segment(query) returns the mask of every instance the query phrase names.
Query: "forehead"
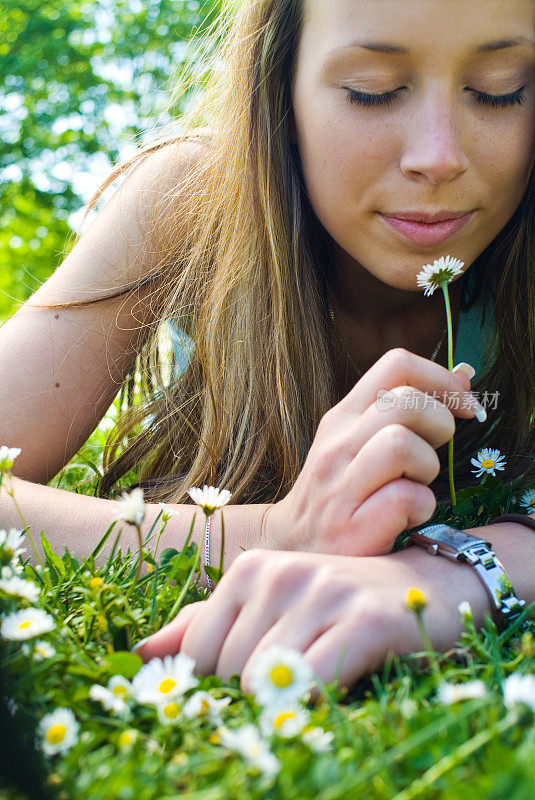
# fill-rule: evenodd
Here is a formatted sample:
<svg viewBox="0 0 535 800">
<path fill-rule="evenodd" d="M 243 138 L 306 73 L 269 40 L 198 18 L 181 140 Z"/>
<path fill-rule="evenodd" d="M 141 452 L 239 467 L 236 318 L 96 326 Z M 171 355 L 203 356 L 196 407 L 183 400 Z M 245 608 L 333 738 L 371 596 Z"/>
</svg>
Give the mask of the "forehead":
<svg viewBox="0 0 535 800">
<path fill-rule="evenodd" d="M 312 50 L 316 56 L 322 57 L 333 50 L 345 47 L 356 41 L 394 44 L 413 53 L 439 53 L 453 47 L 456 53 L 474 52 L 478 45 L 524 37 L 532 41 L 535 36 L 535 0 L 303 0 L 304 12 L 300 49 Z"/>
</svg>

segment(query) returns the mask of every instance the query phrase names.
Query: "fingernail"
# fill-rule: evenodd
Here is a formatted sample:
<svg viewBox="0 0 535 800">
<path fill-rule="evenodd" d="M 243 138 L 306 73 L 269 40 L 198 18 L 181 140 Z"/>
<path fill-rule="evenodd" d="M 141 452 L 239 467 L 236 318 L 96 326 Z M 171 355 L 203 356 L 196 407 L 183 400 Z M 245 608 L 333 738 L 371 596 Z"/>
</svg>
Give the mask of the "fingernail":
<svg viewBox="0 0 535 800">
<path fill-rule="evenodd" d="M 136 653 L 136 652 L 143 644 L 147 642 L 149 637 L 146 637 L 138 642 L 131 648 L 131 652 Z"/>
<path fill-rule="evenodd" d="M 481 404 L 475 397 L 471 392 L 466 392 L 465 395 L 468 402 L 471 408 L 475 410 L 476 419 L 480 422 L 484 422 L 487 418 L 487 414 L 485 408 Z"/>
<path fill-rule="evenodd" d="M 469 364 L 465 362 L 459 362 L 452 370 L 452 374 L 458 371 L 462 371 L 468 376 L 470 380 L 475 376 L 475 369 Z"/>
</svg>

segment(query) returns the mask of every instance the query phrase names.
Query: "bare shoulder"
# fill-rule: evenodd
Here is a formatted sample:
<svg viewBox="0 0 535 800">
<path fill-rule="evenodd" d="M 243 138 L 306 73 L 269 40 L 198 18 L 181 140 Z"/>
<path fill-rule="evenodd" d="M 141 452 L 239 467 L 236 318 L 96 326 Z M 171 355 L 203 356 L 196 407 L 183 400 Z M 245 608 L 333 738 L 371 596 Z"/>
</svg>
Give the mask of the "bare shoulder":
<svg viewBox="0 0 535 800">
<path fill-rule="evenodd" d="M 91 224 L 53 274 L 37 291 L 0 329 L 0 442 L 23 449 L 14 474 L 31 481 L 45 483 L 57 474 L 86 440 L 110 406 L 150 334 L 159 325 L 161 312 L 154 301 L 154 280 L 145 280 L 160 257 L 151 242 L 152 208 L 161 201 L 165 209 L 168 194 L 173 203 L 188 203 L 188 196 L 178 196 L 174 189 L 181 182 L 181 178 L 203 150 L 200 141 L 167 145 L 143 156 L 127 175 L 121 186 L 97 214 Z M 139 288 L 125 292 L 133 283 Z"/>
<path fill-rule="evenodd" d="M 177 190 L 183 179 L 208 146 L 206 136 L 200 135 L 195 138 L 170 142 L 143 154 L 133 163 L 119 187 L 95 216 L 92 222 L 57 269 L 30 299 L 29 305 L 70 302 L 76 300 L 86 300 L 101 297 L 137 282 L 152 270 L 161 256 L 154 247 L 153 225 L 164 219 L 166 212 L 179 203 L 187 203 L 189 198 Z"/>
</svg>

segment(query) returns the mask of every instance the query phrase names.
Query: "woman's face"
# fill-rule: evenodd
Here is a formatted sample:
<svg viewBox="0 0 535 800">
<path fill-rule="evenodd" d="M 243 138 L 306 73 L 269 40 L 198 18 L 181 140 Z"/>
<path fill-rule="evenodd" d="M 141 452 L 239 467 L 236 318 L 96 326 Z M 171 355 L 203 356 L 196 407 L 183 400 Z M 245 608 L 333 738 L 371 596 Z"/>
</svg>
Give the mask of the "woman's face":
<svg viewBox="0 0 535 800">
<path fill-rule="evenodd" d="M 416 275 L 423 264 L 448 253 L 470 265 L 508 222 L 523 197 L 535 151 L 535 0 L 304 0 L 305 14 L 292 90 L 296 137 L 308 192 L 317 216 L 340 250 L 390 287 L 416 291 Z M 428 226 L 411 239 L 387 222 L 385 216 L 408 212 L 473 212 L 464 226 L 441 241 L 420 238 L 428 232 L 437 239 L 441 232 Z M 365 97 L 392 93 L 383 104 Z"/>
</svg>

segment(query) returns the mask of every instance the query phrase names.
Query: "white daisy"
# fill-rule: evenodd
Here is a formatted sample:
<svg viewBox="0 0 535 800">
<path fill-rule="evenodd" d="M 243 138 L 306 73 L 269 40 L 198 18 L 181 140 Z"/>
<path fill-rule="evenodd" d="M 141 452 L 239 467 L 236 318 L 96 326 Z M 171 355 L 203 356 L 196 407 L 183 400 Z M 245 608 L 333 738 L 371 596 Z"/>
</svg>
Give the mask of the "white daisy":
<svg viewBox="0 0 535 800">
<path fill-rule="evenodd" d="M 182 705 L 179 698 L 173 698 L 159 703 L 157 707 L 158 718 L 162 724 L 171 725 L 178 724 L 181 720 Z"/>
<path fill-rule="evenodd" d="M 19 641 L 26 640 L 42 634 L 47 633 L 54 629 L 55 625 L 53 618 L 42 609 L 32 608 L 27 608 L 13 613 L 5 617 L 2 621 L 0 627 L 0 634 L 5 638 L 10 640 Z"/>
<path fill-rule="evenodd" d="M 192 675 L 195 661 L 184 653 L 180 653 L 174 656 L 167 655 L 164 659 L 154 658 L 142 667 L 133 679 L 132 686 L 132 694 L 138 702 L 158 705 L 163 702 L 179 697 L 198 684 L 198 680 Z"/>
<path fill-rule="evenodd" d="M 120 699 L 124 701 L 131 695 L 131 683 L 127 679 L 120 675 L 116 675 L 111 677 L 107 685 L 107 689 Z"/>
<path fill-rule="evenodd" d="M 282 705 L 300 700 L 306 694 L 313 684 L 313 672 L 301 653 L 295 650 L 278 645 L 274 645 L 259 654 L 254 660 L 251 666 L 250 683 L 251 689 L 260 704 L 266 706 L 273 704 Z"/>
<path fill-rule="evenodd" d="M 19 597 L 27 600 L 31 603 L 35 603 L 39 596 L 39 587 L 34 583 L 16 576 L 12 576 L 12 577 L 0 579 L 0 590 L 9 595 Z"/>
<path fill-rule="evenodd" d="M 232 730 L 225 727 L 218 728 L 217 732 L 222 746 L 239 753 L 247 762 L 259 769 L 266 775 L 271 777 L 276 774 L 280 769 L 279 761 L 271 752 L 268 745 L 261 737 L 257 728 L 251 724 L 247 724 Z"/>
<path fill-rule="evenodd" d="M 42 661 L 52 657 L 55 655 L 56 651 L 47 641 L 41 640 L 37 640 L 33 645 L 33 657 L 35 661 Z M 21 646 L 26 654 L 30 655 L 32 652 L 32 647 L 26 643 Z"/>
<path fill-rule="evenodd" d="M 489 473 L 495 476 L 495 470 L 505 470 L 505 465 L 504 456 L 500 454 L 500 450 L 494 449 L 484 448 L 478 452 L 476 458 L 472 458 L 471 463 L 478 469 L 470 471 L 476 474 L 476 477 L 480 477 L 484 473 Z"/>
<path fill-rule="evenodd" d="M 525 508 L 535 513 L 535 489 L 524 491 L 520 498 L 520 505 Z"/>
<path fill-rule="evenodd" d="M 128 708 L 125 702 L 106 687 L 98 684 L 93 684 L 90 689 L 89 694 L 90 699 L 101 704 L 105 710 L 111 711 L 115 714 L 122 714 L 129 709 Z"/>
<path fill-rule="evenodd" d="M 127 750 L 131 748 L 136 741 L 140 733 L 135 729 L 130 728 L 124 730 L 119 734 L 117 742 L 120 749 L 123 750 Z"/>
<path fill-rule="evenodd" d="M 422 270 L 417 274 L 417 285 L 424 290 L 424 295 L 429 296 L 433 294 L 435 290 L 443 284 L 448 283 L 463 272 L 462 268 L 464 263 L 450 256 L 437 258 L 432 265 L 428 264 L 423 266 Z"/>
<path fill-rule="evenodd" d="M 40 721 L 38 729 L 41 739 L 41 749 L 47 755 L 52 755 L 69 750 L 76 742 L 78 738 L 79 725 L 72 711 L 66 708 L 60 708 L 47 715 Z"/>
<path fill-rule="evenodd" d="M 535 714 L 535 675 L 524 675 L 517 673 L 513 673 L 503 682 L 503 700 L 506 707 L 510 708 L 516 703 L 521 703 L 531 708 Z"/>
<path fill-rule="evenodd" d="M 440 684 L 437 691 L 437 699 L 441 704 L 448 705 L 467 699 L 474 699 L 486 696 L 486 686 L 480 679 L 459 684 L 453 684 L 445 681 Z"/>
<path fill-rule="evenodd" d="M 150 755 L 157 753 L 161 753 L 161 749 L 160 745 L 157 740 L 153 738 L 149 738 L 146 742 L 145 747 L 146 752 Z"/>
<path fill-rule="evenodd" d="M 6 446 L 0 446 L 0 472 L 6 471 L 11 469 L 13 465 L 14 461 L 21 452 L 21 448 L 9 448 Z"/>
<path fill-rule="evenodd" d="M 178 516 L 177 512 L 169 508 L 166 503 L 162 502 L 157 503 L 161 507 L 162 513 L 162 522 L 167 522 L 170 518 L 170 517 L 174 515 Z"/>
<path fill-rule="evenodd" d="M 220 490 L 215 487 L 205 485 L 203 489 L 192 487 L 187 491 L 193 501 L 202 508 L 204 512 L 207 516 L 211 516 L 215 511 L 228 503 L 231 497 L 231 493 L 227 490 Z"/>
<path fill-rule="evenodd" d="M 400 704 L 400 709 L 402 716 L 406 719 L 410 719 L 415 716 L 418 710 L 418 706 L 416 702 L 411 698 L 404 698 Z"/>
<path fill-rule="evenodd" d="M 316 753 L 327 752 L 332 750 L 332 742 L 334 738 L 334 732 L 326 732 L 320 727 L 314 727 L 304 731 L 301 738 L 308 747 Z"/>
<path fill-rule="evenodd" d="M 259 725 L 263 734 L 268 737 L 273 735 L 277 735 L 287 739 L 296 736 L 301 733 L 310 720 L 310 714 L 306 709 L 294 702 L 286 705 L 274 706 L 264 709 L 259 720 Z"/>
<path fill-rule="evenodd" d="M 21 547 L 21 546 L 24 541 L 25 535 L 20 531 L 12 527 L 8 533 L 6 530 L 0 530 L 0 549 L 5 557 L 11 559 L 15 559 L 22 553 L 26 552 L 26 549 Z"/>
<path fill-rule="evenodd" d="M 462 601 L 458 606 L 459 613 L 460 613 L 464 620 L 468 621 L 473 618 L 473 614 L 471 606 L 468 601 Z"/>
<path fill-rule="evenodd" d="M 0 579 L 9 579 L 15 576 L 19 576 L 24 572 L 23 566 L 19 563 L 18 559 L 12 559 L 8 564 L 1 567 L 0 570 Z"/>
<path fill-rule="evenodd" d="M 138 487 L 128 494 L 124 491 L 121 495 L 121 500 L 117 501 L 118 505 L 118 510 L 113 519 L 117 521 L 123 520 L 132 525 L 139 526 L 141 525 L 145 516 L 146 508 L 143 498 L 143 490 Z"/>
<path fill-rule="evenodd" d="M 186 703 L 183 710 L 184 715 L 189 718 L 207 716 L 212 724 L 221 724 L 221 719 L 220 714 L 222 709 L 231 703 L 231 698 L 225 698 L 217 700 L 211 696 L 208 692 L 202 691 L 198 691 L 190 697 Z"/>
</svg>

